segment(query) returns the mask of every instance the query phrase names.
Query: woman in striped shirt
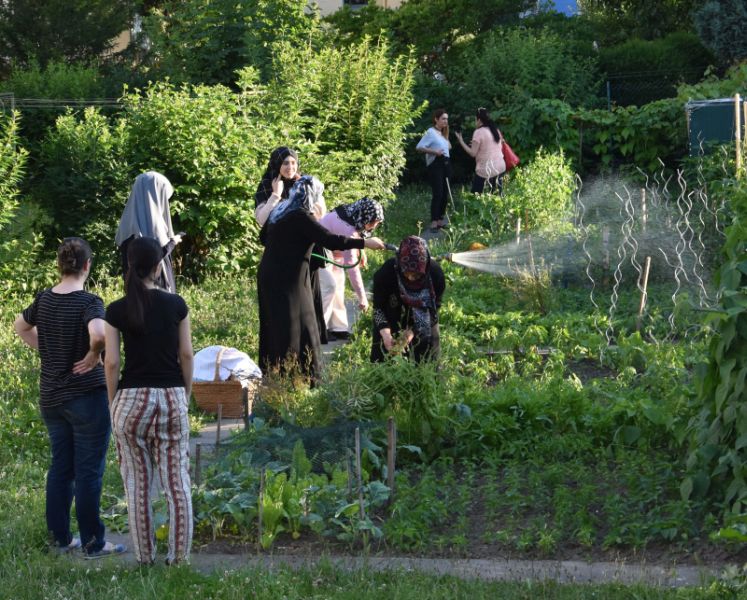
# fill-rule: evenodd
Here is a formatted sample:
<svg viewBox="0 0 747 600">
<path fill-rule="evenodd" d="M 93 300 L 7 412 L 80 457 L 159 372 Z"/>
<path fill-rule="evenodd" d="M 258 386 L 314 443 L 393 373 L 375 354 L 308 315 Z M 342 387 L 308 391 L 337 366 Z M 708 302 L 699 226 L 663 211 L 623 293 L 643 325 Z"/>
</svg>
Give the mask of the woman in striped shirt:
<svg viewBox="0 0 747 600">
<path fill-rule="evenodd" d="M 126 548 L 105 541 L 105 528 L 99 516 L 100 500 L 105 460 L 111 430 L 104 375 L 100 362 L 100 354 L 104 347 L 104 307 L 101 298 L 84 290 L 84 285 L 91 269 L 92 255 L 89 244 L 80 237 L 65 238 L 59 249 L 57 258 L 61 279 L 57 285 L 39 293 L 34 301 L 15 321 L 15 330 L 25 343 L 38 350 L 41 358 L 40 389 L 40 410 L 49 433 L 52 457 L 46 484 L 46 521 L 55 547 L 62 553 L 82 547 L 87 559 L 123 552 Z M 73 496 L 81 538 L 73 538 L 70 529 L 70 514 Z"/>
</svg>

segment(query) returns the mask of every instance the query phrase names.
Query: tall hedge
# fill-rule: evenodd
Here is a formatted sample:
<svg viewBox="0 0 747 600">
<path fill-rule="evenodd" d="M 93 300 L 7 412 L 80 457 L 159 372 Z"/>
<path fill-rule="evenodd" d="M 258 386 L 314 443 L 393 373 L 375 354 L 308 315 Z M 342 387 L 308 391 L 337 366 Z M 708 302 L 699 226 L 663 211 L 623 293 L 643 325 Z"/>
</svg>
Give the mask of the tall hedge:
<svg viewBox="0 0 747 600">
<path fill-rule="evenodd" d="M 74 234 L 88 236 L 101 261 L 118 270 L 113 238 L 131 183 L 137 174 L 150 169 L 164 173 L 176 187 L 171 206 L 175 227 L 188 233 L 175 252 L 177 272 L 195 279 L 207 272 L 229 273 L 256 268 L 261 253 L 253 211 L 253 195 L 272 149 L 285 144 L 299 149 L 302 171 L 318 176 L 326 185 L 326 196 L 329 207 L 367 195 L 384 200 L 391 196 L 403 166 L 404 131 L 416 112 L 411 92 L 414 62 L 407 58 L 389 59 L 386 44 L 367 40 L 346 50 L 279 45 L 271 82 L 260 84 L 257 70 L 248 67 L 239 73 L 238 92 L 223 86 L 178 86 L 164 81 L 124 96 L 124 111 L 110 118 L 91 108 L 81 116 L 70 114 L 60 117 L 42 145 L 41 169 L 33 188 L 35 196 L 53 219 L 44 228 L 50 247 L 62 236 Z"/>
</svg>

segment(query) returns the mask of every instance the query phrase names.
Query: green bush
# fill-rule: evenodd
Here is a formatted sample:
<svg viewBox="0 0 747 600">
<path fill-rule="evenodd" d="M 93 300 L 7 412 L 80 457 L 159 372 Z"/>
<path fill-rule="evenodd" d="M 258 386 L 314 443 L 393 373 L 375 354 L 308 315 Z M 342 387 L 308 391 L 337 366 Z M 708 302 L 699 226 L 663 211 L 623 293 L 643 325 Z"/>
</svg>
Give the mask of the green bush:
<svg viewBox="0 0 747 600">
<path fill-rule="evenodd" d="M 409 58 L 389 59 L 386 43 L 371 44 L 368 40 L 347 50 L 279 47 L 275 77 L 268 85 L 259 85 L 257 69 L 245 68 L 238 75 L 238 93 L 223 86 L 176 86 L 168 82 L 155 83 L 143 90 L 125 94 L 123 111 L 110 119 L 92 108 L 79 117 L 70 113 L 60 118 L 42 145 L 41 170 L 34 183 L 34 194 L 52 219 L 43 228 L 50 249 L 60 237 L 73 234 L 85 236 L 112 272 L 118 269 L 113 237 L 133 179 L 140 171 L 157 170 L 168 177 L 176 189 L 171 204 L 174 226 L 188 234 L 174 252 L 176 272 L 195 279 L 209 272 L 233 273 L 247 269 L 252 273 L 259 261 L 258 227 L 253 215 L 253 195 L 272 149 L 282 144 L 299 148 L 302 171 L 318 176 L 325 184 L 329 208 L 367 195 L 384 200 L 391 196 L 403 166 L 403 132 L 415 113 L 411 92 L 414 63 Z"/>
<path fill-rule="evenodd" d="M 83 63 L 69 63 L 58 61 L 51 61 L 43 68 L 36 61 L 25 67 L 15 67 L 7 79 L 0 83 L 0 91 L 14 94 L 15 98 L 56 100 L 59 102 L 50 102 L 48 106 L 43 106 L 23 109 L 24 117 L 21 129 L 23 136 L 33 144 L 38 143 L 47 129 L 54 126 L 55 120 L 67 110 L 59 104 L 65 100 L 77 100 L 101 98 L 105 96 L 104 83 L 97 69 Z"/>
<path fill-rule="evenodd" d="M 678 32 L 656 40 L 631 39 L 619 45 L 603 48 L 600 52 L 599 60 L 600 68 L 607 76 L 612 78 L 613 100 L 619 105 L 640 105 L 662 98 L 675 96 L 677 85 L 683 82 L 692 83 L 699 81 L 708 67 L 714 63 L 714 57 L 710 51 L 704 47 L 695 34 L 686 32 Z"/>
<path fill-rule="evenodd" d="M 267 103 L 263 119 L 269 123 L 278 123 L 279 134 L 302 149 L 302 170 L 319 176 L 326 185 L 325 195 L 329 208 L 367 195 L 383 200 L 391 197 L 404 165 L 402 149 L 405 129 L 420 110 L 414 107 L 412 93 L 414 62 L 411 57 L 389 58 L 388 44 L 382 39 L 375 43 L 367 38 L 345 50 L 329 47 L 316 51 L 310 47 L 300 49 L 284 44 L 277 55 L 274 79 L 268 84 L 267 95 L 274 100 Z"/>
<path fill-rule="evenodd" d="M 273 54 L 273 45 L 279 38 L 296 46 L 303 43 L 317 26 L 315 15 L 308 13 L 306 0 L 255 0 L 239 2 L 232 0 L 180 0 L 167 2 L 144 19 L 144 28 L 150 44 L 150 62 L 155 73 L 178 83 L 233 85 L 237 71 L 247 66 L 258 68 L 267 78 Z"/>
<path fill-rule="evenodd" d="M 686 32 L 671 33 L 665 38 L 650 41 L 639 39 L 631 39 L 621 44 L 601 49 L 599 61 L 600 69 L 608 75 L 640 74 L 640 72 L 665 71 L 662 75 L 674 84 L 681 78 L 688 82 L 697 81 L 706 69 L 713 61 L 713 56 L 702 44 L 695 34 Z"/>
<path fill-rule="evenodd" d="M 17 112 L 6 116 L 0 116 L 0 295 L 7 299 L 12 293 L 23 291 L 37 283 L 46 281 L 48 272 L 41 267 L 30 268 L 36 264 L 41 245 L 40 236 L 32 233 L 28 219 L 28 210 L 26 206 L 19 203 L 19 187 L 25 173 L 28 154 L 19 144 L 18 126 L 19 118 Z"/>
<path fill-rule="evenodd" d="M 460 106 L 467 108 L 466 114 L 472 115 L 477 107 L 490 103 L 494 108 L 517 103 L 522 103 L 531 98 L 550 98 L 561 99 L 575 106 L 593 106 L 597 99 L 601 82 L 598 73 L 595 59 L 591 53 L 579 54 L 558 35 L 547 29 L 534 30 L 514 29 L 497 29 L 464 44 L 459 57 L 444 73 L 448 81 L 457 86 L 455 90 Z"/>
<path fill-rule="evenodd" d="M 40 168 L 33 190 L 34 196 L 50 218 L 39 224 L 50 250 L 55 248 L 61 238 L 72 235 L 81 236 L 89 241 L 96 256 L 96 266 L 114 271 L 118 261 L 113 238 L 126 200 L 131 174 L 126 156 L 126 131 L 123 122 L 113 124 L 95 108 L 87 108 L 81 118 L 68 114 L 59 118 L 55 127 L 42 142 Z"/>
<path fill-rule="evenodd" d="M 259 259 L 258 228 L 252 216 L 254 184 L 258 180 L 271 145 L 268 138 L 272 130 L 265 124 L 252 118 L 252 110 L 260 100 L 258 96 L 239 96 L 222 86 L 187 86 L 178 88 L 168 83 L 157 83 L 148 88 L 142 95 L 135 93 L 126 95 L 123 121 L 128 141 L 128 161 L 133 173 L 155 170 L 166 175 L 174 186 L 175 192 L 170 204 L 175 227 L 188 233 L 186 239 L 177 248 L 175 257 L 183 274 L 194 277 L 203 272 L 232 272 L 256 266 Z"/>
<path fill-rule="evenodd" d="M 683 481 L 682 491 L 685 498 L 693 494 L 697 497 L 709 492 L 724 508 L 725 512 L 734 515 L 745 514 L 747 506 L 747 415 L 744 402 L 747 377 L 747 244 L 747 187 L 744 182 L 732 181 L 732 188 L 724 190 L 729 200 L 734 222 L 726 230 L 727 236 L 722 250 L 724 261 L 716 275 L 716 282 L 721 293 L 718 304 L 707 315 L 707 324 L 713 327 L 715 334 L 710 341 L 708 361 L 699 365 L 696 381 L 698 414 L 691 422 L 691 451 L 687 462 L 692 474 Z"/>
<path fill-rule="evenodd" d="M 507 215 L 498 221 L 515 222 L 515 216 L 520 216 L 525 227 L 536 229 L 542 228 L 567 216 L 568 212 L 572 205 L 572 195 L 575 190 L 575 176 L 563 152 L 554 153 L 540 149 L 526 166 L 518 168 L 512 175 L 511 184 L 506 188 Z"/>
</svg>

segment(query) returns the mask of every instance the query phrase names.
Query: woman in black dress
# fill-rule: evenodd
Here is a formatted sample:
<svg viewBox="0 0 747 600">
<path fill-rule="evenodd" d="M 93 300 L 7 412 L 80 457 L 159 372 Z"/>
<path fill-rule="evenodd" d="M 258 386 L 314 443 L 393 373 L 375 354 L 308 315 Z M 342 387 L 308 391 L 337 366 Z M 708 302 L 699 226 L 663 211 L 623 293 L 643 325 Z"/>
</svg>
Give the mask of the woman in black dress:
<svg viewBox="0 0 747 600">
<path fill-rule="evenodd" d="M 430 257 L 425 240 L 415 236 L 407 236 L 401 243 L 396 257 L 386 261 L 374 275 L 373 284 L 373 338 L 371 356 L 373 362 L 383 361 L 386 355 L 399 346 L 395 338 L 400 337 L 405 351 L 411 351 L 415 360 L 437 359 L 440 351 L 438 311 L 445 288 L 445 278 L 441 267 Z"/>
<path fill-rule="evenodd" d="M 319 359 L 320 353 L 319 333 L 311 288 L 309 269 L 310 255 L 315 242 L 331 250 L 358 248 L 384 249 L 384 245 L 379 238 L 364 239 L 333 235 L 321 226 L 312 214 L 316 200 L 311 177 L 304 176 L 294 184 L 288 198 L 273 209 L 260 235 L 265 248 L 258 272 L 258 288 L 260 327 L 259 354 L 260 366 L 264 371 L 276 369 L 284 370 L 289 366 L 286 361 L 297 361 L 299 369 L 313 379 L 320 371 Z"/>
<path fill-rule="evenodd" d="M 276 148 L 271 154 L 268 165 L 255 194 L 255 216 L 261 228 L 265 224 L 270 214 L 280 201 L 288 198 L 290 190 L 296 181 L 301 177 L 297 151 L 284 146 Z M 327 332 L 324 323 L 324 310 L 322 300 L 321 287 L 319 281 L 319 270 L 327 265 L 322 261 L 312 258 L 310 265 L 310 278 L 321 344 L 328 343 Z M 318 179 L 312 178 L 313 184 L 318 196 L 318 201 L 315 205 L 315 215 L 318 220 L 327 212 L 323 197 L 324 186 Z M 313 252 L 318 255 L 323 253 L 321 247 L 315 247 Z"/>
</svg>

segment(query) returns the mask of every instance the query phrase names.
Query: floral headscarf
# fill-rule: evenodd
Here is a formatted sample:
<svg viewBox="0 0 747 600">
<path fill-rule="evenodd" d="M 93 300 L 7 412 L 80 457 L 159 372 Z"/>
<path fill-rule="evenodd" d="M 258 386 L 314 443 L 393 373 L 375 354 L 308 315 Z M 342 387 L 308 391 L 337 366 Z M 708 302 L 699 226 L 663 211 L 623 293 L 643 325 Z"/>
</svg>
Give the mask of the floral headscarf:
<svg viewBox="0 0 747 600">
<path fill-rule="evenodd" d="M 430 257 L 425 240 L 416 236 L 408 236 L 401 241 L 396 261 L 396 270 L 400 297 L 403 303 L 412 309 L 414 333 L 423 340 L 429 340 L 432 335 L 432 314 L 436 308 L 436 295 L 430 275 Z M 405 273 L 414 273 L 418 275 L 417 279 L 412 281 L 405 277 Z"/>
<path fill-rule="evenodd" d="M 356 231 L 365 238 L 370 236 L 372 232 L 366 231 L 365 226 L 373 222 L 384 220 L 384 213 L 383 208 L 380 203 L 367 197 L 364 197 L 353 203 L 340 206 L 335 209 L 339 217 L 345 222 L 355 227 Z"/>
</svg>

